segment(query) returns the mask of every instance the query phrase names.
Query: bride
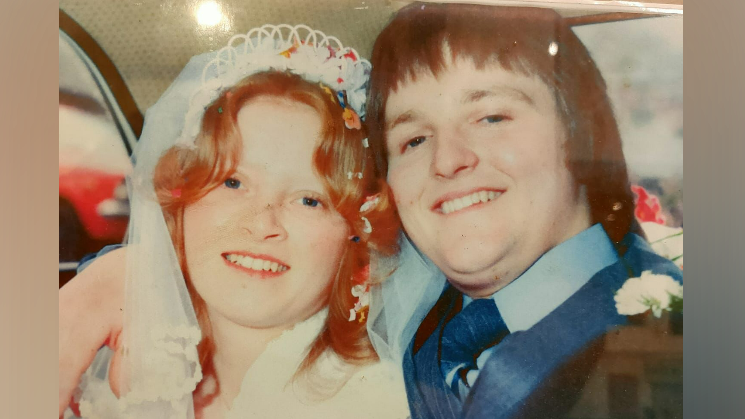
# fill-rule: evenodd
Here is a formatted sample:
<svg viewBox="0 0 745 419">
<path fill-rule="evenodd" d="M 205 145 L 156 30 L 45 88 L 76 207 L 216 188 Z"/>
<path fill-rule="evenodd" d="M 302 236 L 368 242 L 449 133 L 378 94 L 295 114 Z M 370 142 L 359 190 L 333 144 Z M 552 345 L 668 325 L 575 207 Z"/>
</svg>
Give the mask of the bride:
<svg viewBox="0 0 745 419">
<path fill-rule="evenodd" d="M 90 418 L 193 418 L 304 417 L 407 418 L 408 408 L 399 366 L 379 362 L 366 333 L 370 254 L 391 255 L 397 251 L 398 222 L 384 182 L 376 180 L 360 117 L 364 117 L 365 90 L 370 64 L 337 40 L 303 26 L 265 26 L 236 37 L 221 51 L 195 56 L 148 114 L 129 181 L 132 213 L 127 247 L 102 255 L 60 291 L 60 414 Z M 71 324 L 71 319 L 89 318 L 87 324 Z M 122 333 L 108 332 L 119 321 Z"/>
</svg>

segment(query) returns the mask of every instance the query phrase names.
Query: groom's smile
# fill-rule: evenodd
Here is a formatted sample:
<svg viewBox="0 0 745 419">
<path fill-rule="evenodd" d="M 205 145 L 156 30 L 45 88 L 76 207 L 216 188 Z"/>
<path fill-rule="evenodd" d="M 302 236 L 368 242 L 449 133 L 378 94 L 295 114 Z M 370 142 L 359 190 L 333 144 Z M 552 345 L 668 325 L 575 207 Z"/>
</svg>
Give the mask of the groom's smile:
<svg viewBox="0 0 745 419">
<path fill-rule="evenodd" d="M 477 209 L 482 207 L 482 205 L 495 200 L 503 194 L 505 190 L 484 189 L 478 188 L 477 190 L 465 193 L 456 192 L 447 194 L 436 201 L 433 210 L 438 211 L 445 216 L 454 213 L 460 214 L 464 210 L 475 207 Z"/>
<path fill-rule="evenodd" d="M 470 60 L 450 63 L 437 77 L 425 72 L 403 82 L 388 98 L 386 106 L 388 165 L 388 177 L 404 227 L 414 243 L 438 265 L 456 287 L 475 297 L 491 295 L 521 274 L 547 250 L 589 227 L 589 212 L 585 198 L 566 166 L 565 129 L 558 112 L 554 96 L 549 87 L 538 78 L 507 71 L 494 64 L 478 70 Z"/>
</svg>

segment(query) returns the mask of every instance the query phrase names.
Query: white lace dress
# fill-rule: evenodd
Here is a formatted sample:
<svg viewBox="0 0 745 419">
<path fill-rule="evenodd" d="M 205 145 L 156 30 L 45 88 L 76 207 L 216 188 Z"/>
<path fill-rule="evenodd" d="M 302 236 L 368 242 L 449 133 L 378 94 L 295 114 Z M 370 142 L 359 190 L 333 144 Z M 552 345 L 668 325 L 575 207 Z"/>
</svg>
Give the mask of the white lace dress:
<svg viewBox="0 0 745 419">
<path fill-rule="evenodd" d="M 326 317 L 325 310 L 287 331 L 270 343 L 246 373 L 240 391 L 225 418 L 230 419 L 259 418 L 307 418 L 402 419 L 410 417 L 401 368 L 395 364 L 381 362 L 363 367 L 354 367 L 344 363 L 334 354 L 324 354 L 307 378 L 294 381 L 292 379 L 308 348 L 321 331 Z M 79 402 L 81 417 L 85 419 L 126 419 L 119 402 L 109 387 L 107 373 L 111 351 L 107 348 L 101 350 L 91 366 L 82 378 L 76 398 Z M 68 408 L 64 419 L 76 418 Z M 342 388 L 337 388 L 348 377 Z"/>
</svg>

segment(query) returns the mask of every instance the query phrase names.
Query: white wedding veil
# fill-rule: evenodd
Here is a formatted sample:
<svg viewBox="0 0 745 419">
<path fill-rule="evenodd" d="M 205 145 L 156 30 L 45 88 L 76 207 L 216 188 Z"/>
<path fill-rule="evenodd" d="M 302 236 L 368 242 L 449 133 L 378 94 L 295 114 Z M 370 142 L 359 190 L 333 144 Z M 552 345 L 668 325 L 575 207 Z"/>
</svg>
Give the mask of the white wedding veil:
<svg viewBox="0 0 745 419">
<path fill-rule="evenodd" d="M 146 112 L 144 129 L 134 153 L 134 171 L 128 178 L 131 213 L 127 245 L 124 319 L 122 337 L 121 389 L 120 406 L 127 418 L 194 418 L 192 394 L 202 377 L 197 351 L 201 333 L 175 250 L 153 184 L 154 171 L 162 154 L 175 145 L 193 147 L 206 108 L 228 88 L 250 75 L 264 71 L 285 71 L 297 74 L 314 83 L 322 82 L 336 91 L 346 93 L 347 105 L 354 109 L 360 117 L 364 117 L 365 89 L 371 65 L 352 49 L 343 47 L 339 40 L 304 26 L 266 25 L 232 38 L 226 47 L 218 51 L 195 56 L 153 107 Z"/>
<path fill-rule="evenodd" d="M 383 278 L 382 284 L 371 288 L 369 317 L 367 327 L 370 339 L 376 351 L 381 359 L 388 360 L 400 366 L 405 352 L 419 325 L 441 294 L 446 282 L 446 277 L 433 262 L 420 252 L 403 232 L 399 238 L 400 250 L 398 255 L 387 258 L 371 258 L 373 265 L 371 271 L 376 277 Z"/>
</svg>

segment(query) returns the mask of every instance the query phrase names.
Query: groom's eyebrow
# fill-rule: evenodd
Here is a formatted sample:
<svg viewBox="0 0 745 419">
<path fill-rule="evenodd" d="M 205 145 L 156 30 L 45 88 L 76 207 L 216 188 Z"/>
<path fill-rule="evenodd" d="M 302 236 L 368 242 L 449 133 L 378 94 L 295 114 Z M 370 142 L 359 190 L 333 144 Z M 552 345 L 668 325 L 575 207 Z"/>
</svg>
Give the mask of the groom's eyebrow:
<svg viewBox="0 0 745 419">
<path fill-rule="evenodd" d="M 507 86 L 497 85 L 487 89 L 468 90 L 463 93 L 461 102 L 464 104 L 473 103 L 486 98 L 504 98 L 519 101 L 531 106 L 535 104 L 532 98 L 522 90 Z"/>
<path fill-rule="evenodd" d="M 461 104 L 473 103 L 486 98 L 505 98 L 522 102 L 531 106 L 535 105 L 534 100 L 522 90 L 508 86 L 496 85 L 486 89 L 482 89 L 466 90 L 462 95 Z M 415 110 L 411 109 L 400 114 L 385 126 L 385 132 L 388 132 L 397 126 L 414 121 L 417 115 Z"/>
<path fill-rule="evenodd" d="M 405 112 L 398 115 L 395 119 L 390 122 L 386 124 L 385 130 L 386 132 L 391 130 L 397 126 L 405 123 L 410 122 L 415 119 L 415 110 L 409 110 Z"/>
</svg>

